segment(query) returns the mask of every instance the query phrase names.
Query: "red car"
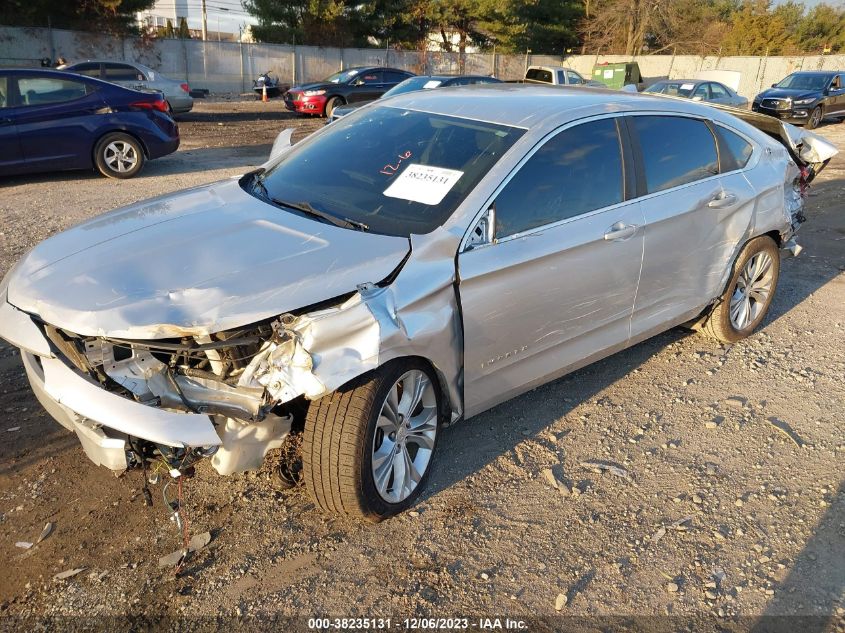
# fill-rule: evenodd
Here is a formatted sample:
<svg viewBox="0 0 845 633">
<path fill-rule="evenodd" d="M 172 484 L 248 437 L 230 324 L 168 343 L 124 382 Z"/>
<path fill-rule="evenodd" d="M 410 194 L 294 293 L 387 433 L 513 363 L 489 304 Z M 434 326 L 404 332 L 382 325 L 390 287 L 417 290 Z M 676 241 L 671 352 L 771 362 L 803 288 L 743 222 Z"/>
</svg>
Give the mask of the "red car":
<svg viewBox="0 0 845 633">
<path fill-rule="evenodd" d="M 292 87 L 283 97 L 288 110 L 300 113 L 330 116 L 335 107 L 343 104 L 375 100 L 387 91 L 414 74 L 403 70 L 381 67 L 354 67 L 336 73 L 320 81 Z"/>
</svg>

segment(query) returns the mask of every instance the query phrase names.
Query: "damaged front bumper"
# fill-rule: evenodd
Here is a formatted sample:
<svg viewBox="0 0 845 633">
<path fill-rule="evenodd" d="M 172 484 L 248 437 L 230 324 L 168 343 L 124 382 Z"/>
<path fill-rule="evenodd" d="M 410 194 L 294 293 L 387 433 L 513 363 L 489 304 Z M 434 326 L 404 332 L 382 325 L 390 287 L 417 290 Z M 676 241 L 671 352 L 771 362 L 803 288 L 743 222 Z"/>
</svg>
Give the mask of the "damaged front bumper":
<svg viewBox="0 0 845 633">
<path fill-rule="evenodd" d="M 37 400 L 58 423 L 76 434 L 86 454 L 94 463 L 116 471 L 124 471 L 138 459 L 137 440 L 155 446 L 162 455 L 179 455 L 181 460 L 189 451 L 194 458 L 212 456 L 212 465 L 221 475 L 259 468 L 267 451 L 280 447 L 290 429 L 292 418 L 268 413 L 259 420 L 240 420 L 224 414 L 226 410 L 238 411 L 243 397 L 233 390 L 220 392 L 218 412 L 183 411 L 165 398 L 157 399 L 155 407 L 107 389 L 92 377 L 73 365 L 29 315 L 9 304 L 4 297 L 0 309 L 0 335 L 21 350 L 22 361 L 29 381 Z M 202 400 L 201 389 L 181 390 L 183 396 Z M 146 382 L 140 374 L 136 376 L 138 386 Z M 189 379 L 192 384 L 202 385 L 202 379 Z M 202 408 L 199 404 L 190 408 Z"/>
</svg>

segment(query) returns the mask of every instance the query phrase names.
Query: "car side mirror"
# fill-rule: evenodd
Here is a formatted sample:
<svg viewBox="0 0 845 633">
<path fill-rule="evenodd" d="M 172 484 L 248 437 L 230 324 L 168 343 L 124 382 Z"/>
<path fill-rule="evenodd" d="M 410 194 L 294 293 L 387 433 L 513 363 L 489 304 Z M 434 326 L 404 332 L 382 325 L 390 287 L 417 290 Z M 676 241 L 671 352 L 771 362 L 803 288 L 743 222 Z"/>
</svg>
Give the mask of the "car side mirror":
<svg viewBox="0 0 845 633">
<path fill-rule="evenodd" d="M 772 88 L 776 88 L 777 87 L 777 83 L 773 83 L 771 86 Z"/>
</svg>

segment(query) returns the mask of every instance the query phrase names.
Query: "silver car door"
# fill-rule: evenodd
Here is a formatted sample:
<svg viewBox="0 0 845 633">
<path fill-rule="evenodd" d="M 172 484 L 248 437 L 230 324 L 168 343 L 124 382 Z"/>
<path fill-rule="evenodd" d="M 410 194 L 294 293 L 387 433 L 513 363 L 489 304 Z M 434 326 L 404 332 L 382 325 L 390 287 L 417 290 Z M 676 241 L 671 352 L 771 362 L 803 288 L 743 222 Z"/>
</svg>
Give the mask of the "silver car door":
<svg viewBox="0 0 845 633">
<path fill-rule="evenodd" d="M 464 383 L 466 416 L 472 415 L 602 355 L 624 347 L 628 342 L 630 317 L 641 267 L 643 241 L 642 214 L 622 176 L 629 171 L 628 147 L 621 144 L 618 126 L 622 125 L 620 117 L 606 117 L 569 127 L 553 135 L 535 149 L 501 187 L 483 221 L 494 215 L 489 242 L 464 248 L 459 256 L 460 294 L 464 331 Z"/>
<path fill-rule="evenodd" d="M 629 116 L 629 123 L 640 157 L 637 164 L 642 166 L 640 183 L 642 208 L 645 218 L 643 267 L 632 320 L 632 339 L 638 340 L 694 317 L 720 292 L 724 274 L 751 220 L 754 193 L 743 177 L 720 178 L 716 139 L 712 130 L 705 121 L 689 117 L 668 115 Z"/>
</svg>

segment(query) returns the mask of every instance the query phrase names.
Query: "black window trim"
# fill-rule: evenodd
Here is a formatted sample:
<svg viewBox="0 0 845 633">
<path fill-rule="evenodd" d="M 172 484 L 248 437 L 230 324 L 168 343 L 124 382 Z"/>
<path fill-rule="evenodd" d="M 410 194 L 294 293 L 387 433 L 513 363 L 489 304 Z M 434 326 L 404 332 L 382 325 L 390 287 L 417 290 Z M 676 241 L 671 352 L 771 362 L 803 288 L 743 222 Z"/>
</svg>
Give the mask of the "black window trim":
<svg viewBox="0 0 845 633">
<path fill-rule="evenodd" d="M 717 139 L 718 135 L 714 133 L 711 120 L 681 112 L 644 111 L 640 112 L 627 112 L 624 116 L 628 118 L 641 116 L 664 117 L 680 117 L 704 123 L 712 135 L 717 155 L 717 162 L 720 172 L 698 180 L 655 192 L 648 193 L 643 165 L 644 165 L 644 156 L 637 132 L 632 125 L 629 125 L 630 134 L 637 170 L 637 199 L 644 200 L 674 192 L 683 188 L 693 186 L 719 178 L 723 175 L 721 171 L 721 160 L 719 155 L 720 147 Z"/>
<path fill-rule="evenodd" d="M 556 128 L 545 135 L 530 148 L 495 188 L 468 225 L 459 246 L 458 253 L 463 253 L 506 242 L 558 227 L 582 219 L 614 210 L 628 204 L 637 199 L 636 195 L 628 197 L 629 190 L 634 187 L 629 185 L 629 175 L 635 174 L 631 147 L 625 147 L 630 138 L 626 120 L 626 113 L 602 113 L 570 121 Z M 500 238 L 496 238 L 490 243 L 473 245 L 472 249 L 468 249 L 471 236 L 478 223 L 493 205 L 500 194 L 518 172 L 534 155 L 542 147 L 553 138 L 567 130 L 584 124 L 607 119 L 615 119 L 620 142 L 623 174 L 623 200 L 617 203 L 505 236 Z M 509 150 L 510 151 L 517 147 L 518 143 Z"/>
</svg>

